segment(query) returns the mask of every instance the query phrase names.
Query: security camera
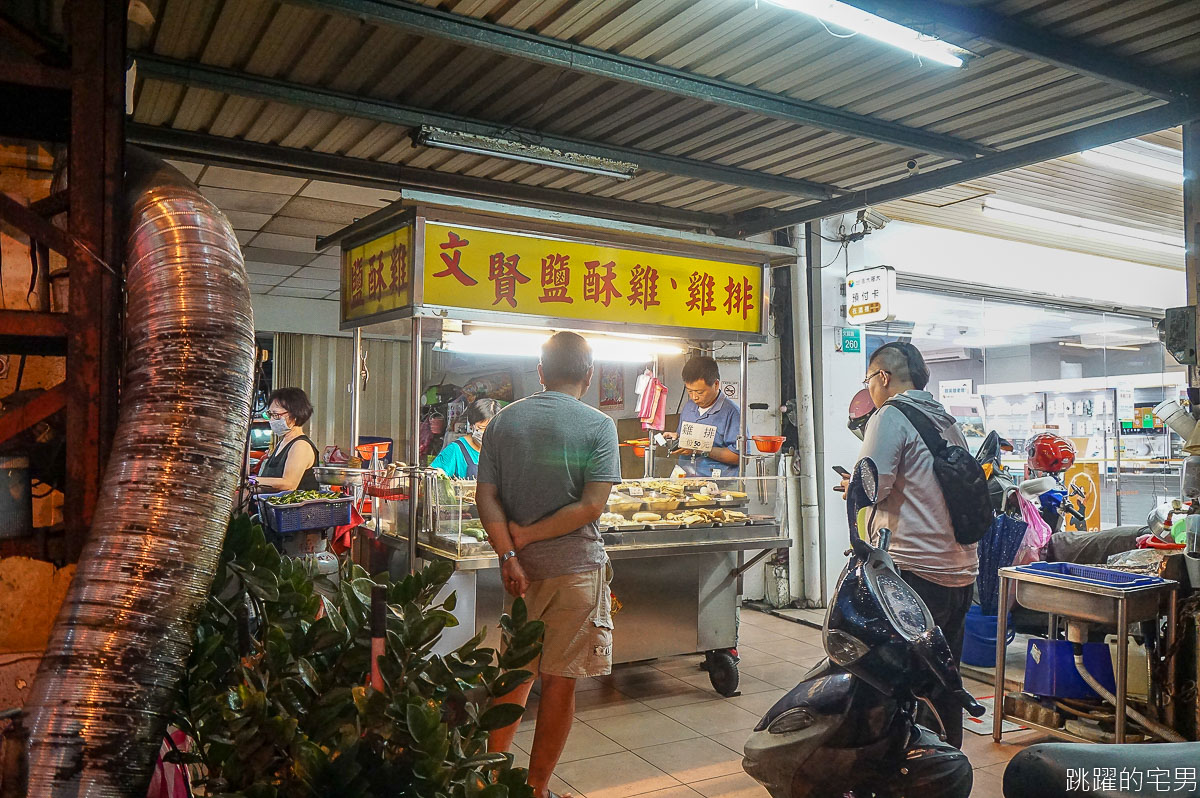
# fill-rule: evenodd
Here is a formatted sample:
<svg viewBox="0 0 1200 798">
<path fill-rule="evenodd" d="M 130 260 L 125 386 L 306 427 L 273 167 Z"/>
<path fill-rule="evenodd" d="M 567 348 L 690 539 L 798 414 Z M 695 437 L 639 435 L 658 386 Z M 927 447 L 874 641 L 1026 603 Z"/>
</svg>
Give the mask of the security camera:
<svg viewBox="0 0 1200 798">
<path fill-rule="evenodd" d="M 905 165 L 906 169 L 909 176 L 915 175 L 919 173 L 920 167 L 916 160 L 909 159 Z"/>
<path fill-rule="evenodd" d="M 858 212 L 858 221 L 862 223 L 866 231 L 877 230 L 882 230 L 892 219 L 879 212 L 871 208 L 866 208 Z"/>
</svg>

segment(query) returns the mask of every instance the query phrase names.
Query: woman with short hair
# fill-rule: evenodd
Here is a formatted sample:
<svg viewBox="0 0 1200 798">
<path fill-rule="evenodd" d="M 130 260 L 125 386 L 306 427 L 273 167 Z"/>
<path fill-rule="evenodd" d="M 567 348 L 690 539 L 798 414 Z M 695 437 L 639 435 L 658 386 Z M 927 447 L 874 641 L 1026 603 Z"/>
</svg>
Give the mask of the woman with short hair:
<svg viewBox="0 0 1200 798">
<path fill-rule="evenodd" d="M 473 402 L 466 408 L 469 435 L 461 437 L 447 445 L 431 463 L 431 467 L 440 469 L 450 477 L 458 479 L 477 479 L 479 455 L 485 429 L 500 408 L 498 400 L 485 398 Z"/>
<path fill-rule="evenodd" d="M 297 387 L 284 387 L 272 392 L 266 414 L 276 441 L 268 455 L 264 457 L 255 480 L 258 486 L 272 492 L 282 492 L 298 490 L 317 490 L 319 486 L 312 469 L 318 463 L 319 453 L 316 446 L 304 433 L 303 426 L 312 416 L 313 408 L 305 392 Z"/>
</svg>

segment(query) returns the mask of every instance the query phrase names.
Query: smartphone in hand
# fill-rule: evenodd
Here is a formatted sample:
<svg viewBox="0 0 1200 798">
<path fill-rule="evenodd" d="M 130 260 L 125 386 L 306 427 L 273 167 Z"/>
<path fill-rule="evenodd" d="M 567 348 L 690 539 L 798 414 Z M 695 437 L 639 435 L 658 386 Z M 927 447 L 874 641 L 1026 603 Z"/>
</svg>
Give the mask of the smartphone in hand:
<svg viewBox="0 0 1200 798">
<path fill-rule="evenodd" d="M 842 479 L 849 479 L 851 476 L 850 472 L 838 465 L 835 465 L 831 467 Z M 841 485 L 837 485 L 833 489 L 838 492 L 844 492 L 845 488 Z"/>
</svg>

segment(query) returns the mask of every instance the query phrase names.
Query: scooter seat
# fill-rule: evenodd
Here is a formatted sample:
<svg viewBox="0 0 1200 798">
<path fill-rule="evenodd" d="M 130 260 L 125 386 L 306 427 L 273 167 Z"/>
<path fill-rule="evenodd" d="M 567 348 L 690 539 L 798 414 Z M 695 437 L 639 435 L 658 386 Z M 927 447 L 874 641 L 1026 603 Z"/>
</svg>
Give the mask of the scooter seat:
<svg viewBox="0 0 1200 798">
<path fill-rule="evenodd" d="M 1124 798 L 1128 796 L 1168 793 L 1173 798 L 1200 798 L 1200 788 L 1197 777 L 1200 773 L 1200 742 L 1124 745 L 1049 743 L 1034 745 L 1017 754 L 1005 770 L 1003 788 L 1005 798 L 1058 798 L 1087 795 L 1093 798 Z"/>
</svg>

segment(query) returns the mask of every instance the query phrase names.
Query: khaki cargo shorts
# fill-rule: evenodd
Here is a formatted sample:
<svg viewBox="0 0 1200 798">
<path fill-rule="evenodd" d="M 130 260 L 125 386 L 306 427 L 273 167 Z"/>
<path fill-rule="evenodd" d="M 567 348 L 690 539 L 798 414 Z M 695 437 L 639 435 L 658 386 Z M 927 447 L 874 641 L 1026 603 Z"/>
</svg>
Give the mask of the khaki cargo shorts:
<svg viewBox="0 0 1200 798">
<path fill-rule="evenodd" d="M 523 668 L 533 672 L 573 678 L 582 678 L 610 674 L 612 662 L 612 629 L 610 587 L 613 575 L 611 563 L 607 562 L 595 571 L 567 575 L 531 582 L 525 596 L 529 618 L 543 621 L 546 625 L 541 656 Z"/>
</svg>

